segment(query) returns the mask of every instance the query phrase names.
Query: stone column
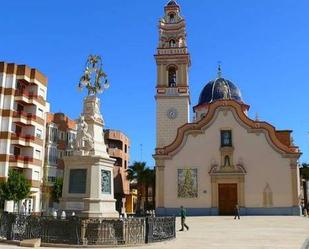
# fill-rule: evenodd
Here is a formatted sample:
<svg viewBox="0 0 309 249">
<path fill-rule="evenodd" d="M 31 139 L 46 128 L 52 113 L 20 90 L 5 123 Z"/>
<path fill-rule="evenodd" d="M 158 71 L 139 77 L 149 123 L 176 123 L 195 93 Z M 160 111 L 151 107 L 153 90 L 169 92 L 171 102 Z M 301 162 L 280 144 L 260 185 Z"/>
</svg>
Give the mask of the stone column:
<svg viewBox="0 0 309 249">
<path fill-rule="evenodd" d="M 296 160 L 291 160 L 290 166 L 291 170 L 291 178 L 292 196 L 292 205 L 295 206 L 299 206 L 299 172 L 297 162 Z"/>
<path fill-rule="evenodd" d="M 163 161 L 156 160 L 157 164 L 156 164 L 156 208 L 159 208 L 164 207 L 164 168 Z M 160 162 L 160 165 L 157 165 L 159 164 Z"/>
</svg>

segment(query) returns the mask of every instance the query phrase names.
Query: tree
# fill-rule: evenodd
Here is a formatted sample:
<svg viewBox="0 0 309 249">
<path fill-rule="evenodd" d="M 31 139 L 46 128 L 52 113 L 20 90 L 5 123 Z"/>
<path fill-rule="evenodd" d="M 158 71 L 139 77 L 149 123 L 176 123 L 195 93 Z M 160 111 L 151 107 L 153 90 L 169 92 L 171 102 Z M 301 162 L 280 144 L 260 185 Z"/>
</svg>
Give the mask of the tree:
<svg viewBox="0 0 309 249">
<path fill-rule="evenodd" d="M 57 202 L 58 203 L 59 203 L 59 199 L 60 199 L 62 195 L 63 179 L 61 178 L 56 178 L 55 182 L 52 189 L 52 197 L 53 201 Z"/>
<path fill-rule="evenodd" d="M 146 162 L 139 162 L 135 161 L 131 167 L 130 165 L 127 171 L 127 179 L 131 181 L 136 179 L 137 185 L 138 194 L 137 199 L 137 208 L 136 213 L 140 213 L 141 209 L 141 200 L 142 196 L 144 196 L 146 200 L 146 210 L 148 206 L 148 187 L 152 185 L 153 187 L 154 183 L 154 170 L 149 168 L 146 166 Z"/>
<path fill-rule="evenodd" d="M 18 203 L 22 200 L 27 198 L 29 196 L 30 192 L 31 185 L 29 181 L 27 180 L 23 174 L 15 170 L 10 170 L 8 176 L 8 180 L 4 182 L 1 182 L 0 187 L 1 191 L 0 189 L 1 199 L 4 201 L 14 201 L 14 203 Z"/>
</svg>

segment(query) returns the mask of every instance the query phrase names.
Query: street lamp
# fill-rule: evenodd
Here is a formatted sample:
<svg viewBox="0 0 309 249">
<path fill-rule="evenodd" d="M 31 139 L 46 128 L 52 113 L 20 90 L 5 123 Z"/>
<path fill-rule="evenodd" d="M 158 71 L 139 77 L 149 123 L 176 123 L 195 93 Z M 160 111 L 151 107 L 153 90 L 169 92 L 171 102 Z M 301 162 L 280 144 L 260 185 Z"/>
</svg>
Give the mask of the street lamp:
<svg viewBox="0 0 309 249">
<path fill-rule="evenodd" d="M 86 62 L 84 72 L 79 81 L 78 86 L 78 90 L 81 91 L 85 87 L 87 88 L 88 92 L 88 96 L 91 95 L 95 95 L 99 93 L 102 93 L 105 89 L 109 88 L 109 82 L 108 82 L 106 73 L 103 70 L 102 60 L 100 56 L 96 55 L 89 55 Z"/>
</svg>

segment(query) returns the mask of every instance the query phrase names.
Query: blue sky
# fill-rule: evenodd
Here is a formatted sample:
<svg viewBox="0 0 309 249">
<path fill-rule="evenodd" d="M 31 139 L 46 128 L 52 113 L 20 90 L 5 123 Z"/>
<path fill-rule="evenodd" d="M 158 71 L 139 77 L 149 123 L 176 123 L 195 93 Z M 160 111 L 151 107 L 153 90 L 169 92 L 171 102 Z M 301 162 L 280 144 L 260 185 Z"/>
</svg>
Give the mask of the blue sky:
<svg viewBox="0 0 309 249">
<path fill-rule="evenodd" d="M 48 97 L 53 112 L 63 112 L 76 119 L 82 108 L 82 100 L 85 94 L 77 91 L 76 86 L 88 54 L 98 54 L 102 56 L 105 70 L 112 86 L 101 96 L 102 110 L 107 128 L 114 128 L 124 131 L 131 140 L 131 162 L 135 160 L 146 160 L 149 166 L 155 165 L 152 156 L 155 144 L 155 95 L 156 68 L 153 56 L 158 42 L 157 20 L 163 15 L 163 8 L 167 1 L 163 0 L 121 0 L 113 1 L 100 0 L 86 1 L 36 0 L 22 1 L 13 0 L 1 2 L 0 60 L 28 65 L 39 69 L 49 78 Z M 303 153 L 301 161 L 309 161 L 309 125 L 308 104 L 309 82 L 308 78 L 309 38 L 309 2 L 305 0 L 261 0 L 257 1 L 239 0 L 232 1 L 228 0 L 178 0 L 187 23 L 188 46 L 191 54 L 192 66 L 190 70 L 191 103 L 195 105 L 202 87 L 216 76 L 217 61 L 222 61 L 223 76 L 235 83 L 241 90 L 244 101 L 252 107 L 249 114 L 253 118 L 257 112 L 261 119 L 269 122 L 279 129 L 293 129 L 295 143 L 300 146 Z"/>
</svg>

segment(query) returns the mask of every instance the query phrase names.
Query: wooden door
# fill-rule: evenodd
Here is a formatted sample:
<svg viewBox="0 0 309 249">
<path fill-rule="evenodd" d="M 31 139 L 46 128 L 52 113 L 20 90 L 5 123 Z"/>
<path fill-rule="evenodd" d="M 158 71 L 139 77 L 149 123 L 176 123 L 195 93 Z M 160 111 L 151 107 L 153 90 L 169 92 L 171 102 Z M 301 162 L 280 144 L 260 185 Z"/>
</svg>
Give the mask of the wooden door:
<svg viewBox="0 0 309 249">
<path fill-rule="evenodd" d="M 218 185 L 219 201 L 219 214 L 222 215 L 233 215 L 234 213 L 235 206 L 237 203 L 238 202 L 237 197 L 237 184 L 220 184 Z"/>
</svg>

